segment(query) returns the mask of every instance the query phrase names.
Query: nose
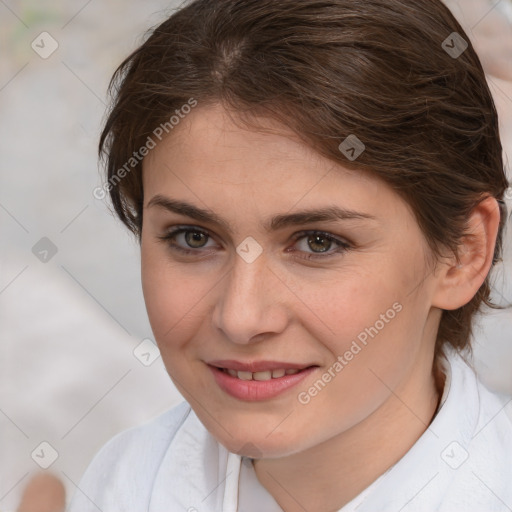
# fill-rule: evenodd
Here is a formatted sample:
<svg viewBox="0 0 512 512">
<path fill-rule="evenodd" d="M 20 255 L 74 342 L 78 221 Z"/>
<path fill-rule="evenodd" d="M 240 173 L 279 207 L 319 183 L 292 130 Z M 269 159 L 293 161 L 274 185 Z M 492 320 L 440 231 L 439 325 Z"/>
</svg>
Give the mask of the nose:
<svg viewBox="0 0 512 512">
<path fill-rule="evenodd" d="M 250 264 L 236 254 L 234 265 L 219 285 L 219 295 L 214 308 L 213 317 L 214 327 L 220 330 L 227 339 L 238 344 L 247 344 L 260 341 L 265 337 L 278 334 L 284 331 L 289 320 L 289 314 L 287 306 L 286 288 L 280 280 L 268 266 L 263 254 Z"/>
</svg>

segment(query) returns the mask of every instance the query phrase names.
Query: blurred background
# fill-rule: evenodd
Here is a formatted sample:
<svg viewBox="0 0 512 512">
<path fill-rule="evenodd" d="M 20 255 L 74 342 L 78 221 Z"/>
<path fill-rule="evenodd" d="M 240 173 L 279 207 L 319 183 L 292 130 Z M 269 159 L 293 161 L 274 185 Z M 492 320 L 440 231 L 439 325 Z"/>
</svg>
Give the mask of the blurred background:
<svg viewBox="0 0 512 512">
<path fill-rule="evenodd" d="M 15 510 L 25 483 L 42 468 L 61 476 L 70 496 L 94 453 L 117 432 L 150 419 L 182 400 L 166 373 L 153 341 L 141 293 L 139 251 L 135 241 L 114 217 L 105 202 L 94 197 L 92 191 L 103 182 L 95 153 L 106 106 L 106 89 L 112 73 L 122 59 L 143 42 L 145 31 L 164 20 L 180 3 L 167 0 L 67 0 L 0 0 L 0 317 L 0 510 Z M 446 2 L 467 32 L 482 60 L 499 113 L 501 133 L 509 179 L 512 174 L 512 2 L 508 0 L 461 0 Z M 512 309 L 495 312 L 478 321 L 474 346 L 476 365 L 484 381 L 496 390 L 512 393 Z M 494 300 L 502 304 L 512 302 L 512 235 L 508 229 L 504 261 L 496 266 Z M 512 190 L 506 202 L 512 211 Z"/>
</svg>

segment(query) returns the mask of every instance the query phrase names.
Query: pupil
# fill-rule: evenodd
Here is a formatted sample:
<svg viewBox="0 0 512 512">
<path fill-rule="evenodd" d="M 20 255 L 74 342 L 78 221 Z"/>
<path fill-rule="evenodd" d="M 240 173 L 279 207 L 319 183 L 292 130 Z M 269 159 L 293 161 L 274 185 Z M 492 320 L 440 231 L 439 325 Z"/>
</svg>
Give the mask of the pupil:
<svg viewBox="0 0 512 512">
<path fill-rule="evenodd" d="M 320 235 L 309 236 L 309 244 L 310 248 L 317 252 L 325 252 L 329 250 L 331 243 L 331 241 L 324 237 Z M 193 247 L 201 247 L 204 243 L 205 236 L 203 233 L 195 232 L 190 232 L 186 233 L 186 242 Z"/>
<path fill-rule="evenodd" d="M 193 247 L 202 247 L 200 246 L 205 245 L 200 243 L 205 237 L 203 233 L 195 232 L 187 232 L 186 235 L 186 243 Z M 197 245 L 196 242 L 199 242 Z"/>
<path fill-rule="evenodd" d="M 314 252 L 325 252 L 330 248 L 331 242 L 331 241 L 321 235 L 314 235 L 309 238 L 310 241 L 313 240 L 313 242 L 309 244 L 310 248 L 314 250 L 316 250 L 315 249 L 314 245 L 317 244 L 321 247 L 316 246 L 321 250 Z M 323 240 L 324 244 L 321 244 Z M 326 247 L 325 243 L 326 241 L 327 245 Z"/>
</svg>

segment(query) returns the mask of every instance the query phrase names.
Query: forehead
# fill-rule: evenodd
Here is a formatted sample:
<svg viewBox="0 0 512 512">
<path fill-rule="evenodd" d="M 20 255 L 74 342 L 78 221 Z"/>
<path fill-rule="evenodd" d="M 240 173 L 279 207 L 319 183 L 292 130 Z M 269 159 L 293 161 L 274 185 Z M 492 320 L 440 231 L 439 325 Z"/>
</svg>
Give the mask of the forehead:
<svg viewBox="0 0 512 512">
<path fill-rule="evenodd" d="M 257 118 L 257 129 L 244 126 L 234 113 L 229 113 L 219 105 L 205 107 L 198 107 L 183 119 L 148 155 L 144 161 L 144 178 L 148 183 L 158 174 L 161 179 L 165 178 L 165 169 L 171 174 L 187 175 L 191 178 L 198 177 L 205 180 L 229 179 L 231 183 L 261 182 L 275 185 L 281 180 L 289 185 L 302 179 L 318 179 L 335 170 L 337 174 L 369 184 L 373 180 L 368 174 L 346 168 L 320 155 L 298 138 L 296 134 L 288 128 L 269 118 Z"/>
<path fill-rule="evenodd" d="M 361 211 L 363 206 L 368 215 L 381 216 L 385 206 L 388 213 L 399 213 L 405 206 L 397 194 L 381 180 L 367 173 L 349 169 L 317 153 L 290 130 L 275 121 L 266 118 L 258 119 L 258 128 L 248 128 L 218 105 L 206 107 L 198 107 L 183 119 L 178 126 L 151 151 L 144 161 L 143 181 L 145 205 L 157 194 L 183 199 L 190 203 L 206 206 L 213 211 L 247 211 L 250 207 L 253 214 L 267 217 L 269 212 L 290 211 L 297 208 L 315 208 L 320 205 L 335 204 L 345 209 Z"/>
</svg>

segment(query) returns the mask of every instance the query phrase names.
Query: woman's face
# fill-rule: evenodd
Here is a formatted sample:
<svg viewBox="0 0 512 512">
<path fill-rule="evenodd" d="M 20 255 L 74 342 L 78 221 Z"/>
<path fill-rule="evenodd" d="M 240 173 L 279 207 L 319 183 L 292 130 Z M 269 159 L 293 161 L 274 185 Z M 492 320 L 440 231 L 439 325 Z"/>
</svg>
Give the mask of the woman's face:
<svg viewBox="0 0 512 512">
<path fill-rule="evenodd" d="M 172 380 L 210 432 L 231 451 L 256 456 L 278 457 L 305 450 L 347 431 L 383 406 L 393 393 L 405 388 L 419 368 L 430 368 L 437 316 L 431 307 L 435 281 L 426 262 L 427 246 L 415 219 L 404 201 L 389 187 L 374 177 L 348 170 L 315 153 L 281 127 L 281 133 L 262 133 L 237 127 L 220 106 L 198 107 L 190 114 L 145 158 L 143 181 L 142 277 L 144 294 L 151 325 L 164 362 Z M 279 125 L 261 120 L 266 127 L 279 129 Z M 187 229 L 170 237 L 177 228 Z"/>
</svg>

